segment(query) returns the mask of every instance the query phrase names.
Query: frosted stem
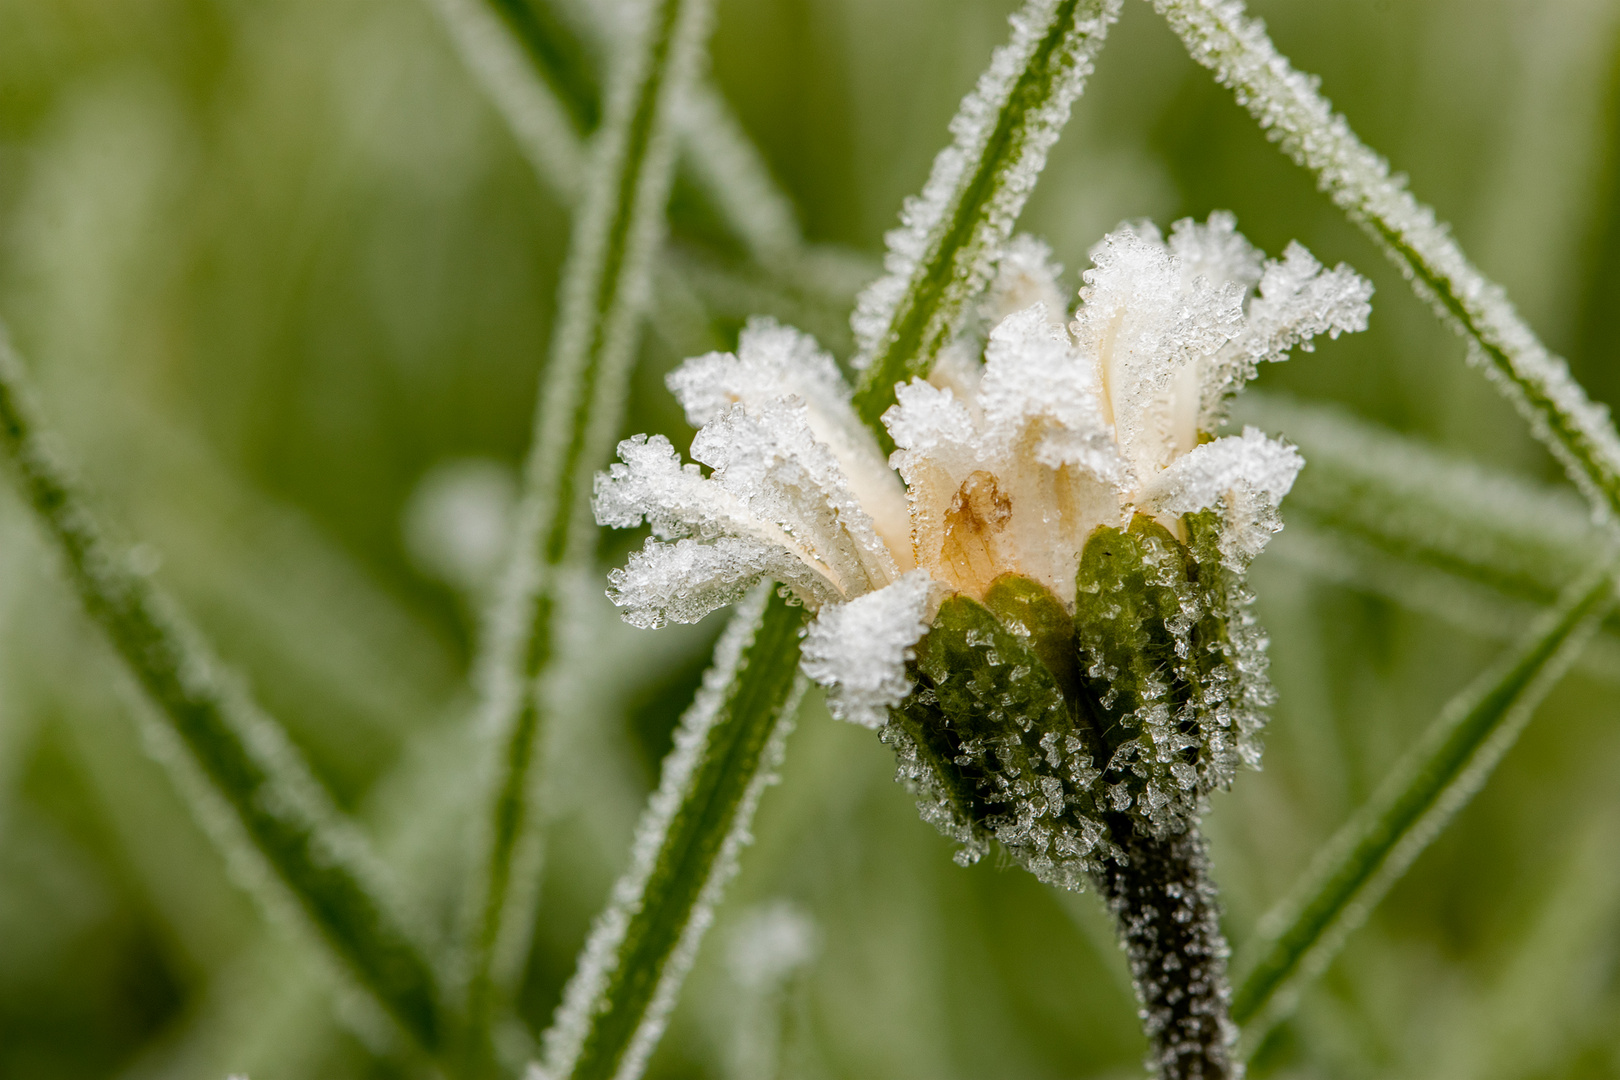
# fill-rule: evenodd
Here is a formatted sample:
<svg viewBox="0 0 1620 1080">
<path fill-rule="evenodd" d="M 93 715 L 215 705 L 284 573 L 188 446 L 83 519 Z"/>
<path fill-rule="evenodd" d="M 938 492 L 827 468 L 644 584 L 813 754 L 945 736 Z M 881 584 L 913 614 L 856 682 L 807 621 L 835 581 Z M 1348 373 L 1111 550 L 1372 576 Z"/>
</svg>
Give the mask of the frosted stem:
<svg viewBox="0 0 1620 1080">
<path fill-rule="evenodd" d="M 1215 74 L 1296 162 L 1315 173 L 1319 186 L 1384 248 L 1420 295 L 1469 341 L 1472 359 L 1482 360 L 1494 383 L 1516 406 L 1600 514 L 1620 512 L 1620 441 L 1606 408 L 1590 399 L 1569 373 L 1565 360 L 1550 353 L 1518 314 L 1500 287 L 1485 277 L 1468 259 L 1447 228 L 1391 174 L 1387 162 L 1364 144 L 1318 89 L 1319 79 L 1298 72 L 1275 48 L 1260 23 L 1247 17 L 1241 0 L 1151 0 L 1182 39 L 1192 57 Z"/>
<path fill-rule="evenodd" d="M 287 909 L 287 893 L 354 976 L 426 1051 L 441 1052 L 450 1034 L 436 973 L 384 896 L 381 870 L 361 835 L 340 815 L 281 727 L 243 695 L 205 640 L 149 577 L 136 570 L 129 552 L 110 542 L 46 432 L 20 361 L 0 327 L 0 442 L 18 471 L 28 501 L 59 548 L 81 601 L 167 722 L 163 733 L 184 747 L 184 753 L 160 755 L 207 831 L 226 846 L 225 854 L 272 912 Z M 230 809 L 223 823 L 215 797 Z"/>
<path fill-rule="evenodd" d="M 530 1070 L 531 1080 L 636 1080 L 646 1065 L 726 884 L 735 872 L 761 793 L 773 779 L 805 680 L 796 671 L 805 610 L 789 606 L 764 585 L 739 607 L 716 649 L 714 663 L 677 733 L 675 747 L 664 761 L 660 783 L 638 825 L 629 868 L 615 885 L 609 904 L 597 918 L 551 1028 L 545 1033 L 545 1064 Z"/>
<path fill-rule="evenodd" d="M 510 560 L 484 637 L 486 650 L 479 663 L 485 710 L 484 723 L 495 748 L 488 844 L 480 901 L 475 904 L 469 994 L 475 1025 L 487 1017 L 498 948 L 525 952 L 533 905 L 511 911 L 514 858 L 533 840 L 529 798 L 541 714 L 536 682 L 551 660 L 553 611 L 557 602 L 560 568 L 588 546 L 593 533 L 587 505 L 592 475 L 605 459 L 617 429 L 649 291 L 650 265 L 661 241 L 675 152 L 670 130 L 675 100 L 698 70 L 711 7 L 709 0 L 653 0 L 640 6 L 637 40 L 619 54 L 604 124 L 596 135 L 560 290 L 558 320 L 540 396 Z"/>
<path fill-rule="evenodd" d="M 1228 1052 L 1236 1032 L 1227 1016 L 1231 993 L 1226 973 L 1229 950 L 1220 928 L 1217 891 L 1209 875 L 1207 846 L 1196 826 L 1161 840 L 1135 835 L 1127 818 L 1113 828 L 1125 860 L 1107 860 L 1097 878 L 1098 887 L 1115 917 L 1140 1007 L 1139 1013 L 1150 1044 L 1147 1066 L 1162 1080 L 1220 1080 L 1241 1074 L 1241 1067 L 1234 1068 Z"/>
<path fill-rule="evenodd" d="M 1245 1041 L 1251 1051 L 1271 1026 L 1290 1011 L 1301 986 L 1324 970 L 1348 935 L 1483 784 L 1526 725 L 1536 706 L 1567 670 L 1614 601 L 1613 559 L 1607 555 L 1567 591 L 1558 606 L 1538 620 L 1508 654 L 1447 704 L 1439 716 L 1370 799 L 1321 851 L 1310 869 L 1282 902 L 1262 919 L 1252 940 L 1244 944 L 1239 987 L 1233 999 L 1233 1018 L 1245 1026 Z"/>
<path fill-rule="evenodd" d="M 1011 41 L 996 50 L 989 65 L 950 123 L 954 141 L 936 156 L 928 181 L 919 197 L 906 200 L 899 228 L 887 235 L 886 273 L 861 294 L 852 320 L 858 351 L 854 364 L 866 372 L 855 397 L 856 409 L 888 450 L 893 445 L 878 419 L 895 402 L 894 385 L 929 370 L 939 352 L 960 329 L 970 303 L 988 283 L 995 254 L 1006 241 L 1091 70 L 1108 28 L 1117 17 L 1121 0 L 1029 0 L 1012 17 Z"/>
</svg>

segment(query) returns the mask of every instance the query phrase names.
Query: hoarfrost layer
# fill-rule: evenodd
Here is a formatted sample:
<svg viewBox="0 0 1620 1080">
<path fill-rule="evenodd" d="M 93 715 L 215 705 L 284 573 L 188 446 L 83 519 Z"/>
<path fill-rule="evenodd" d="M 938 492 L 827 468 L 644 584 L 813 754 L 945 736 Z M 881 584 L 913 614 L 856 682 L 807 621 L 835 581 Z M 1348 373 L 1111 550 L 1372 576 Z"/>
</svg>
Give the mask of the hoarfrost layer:
<svg viewBox="0 0 1620 1080">
<path fill-rule="evenodd" d="M 694 620 L 741 595 L 760 578 L 774 579 L 815 613 L 803 650 L 802 671 L 825 688 L 835 716 L 885 731 L 926 816 L 976 855 L 990 834 L 1043 879 L 1073 885 L 1114 849 L 1102 815 L 1127 812 L 1155 836 L 1189 822 L 1203 796 L 1256 757 L 1265 704 L 1264 639 L 1248 612 L 1241 574 L 1280 524 L 1276 509 L 1303 463 L 1294 448 L 1255 429 L 1212 439 L 1230 395 L 1292 347 L 1366 326 L 1371 285 L 1344 266 L 1326 270 L 1298 244 L 1269 261 L 1238 234 L 1230 214 L 1177 223 L 1167 239 L 1148 222 L 1121 227 L 1094 247 L 1075 316 L 1068 322 L 1049 251 L 1022 237 L 995 253 L 996 277 L 979 301 L 989 317 L 1021 299 L 1033 302 L 998 319 L 978 355 L 966 336 L 950 348 L 933 378 L 902 384 L 882 421 L 897 450 L 885 462 L 833 360 L 805 335 L 763 319 L 749 323 L 735 352 L 692 358 L 668 379 L 697 431 L 688 465 L 661 436 L 622 442 L 619 463 L 597 479 L 595 511 L 602 525 L 651 525 L 653 537 L 610 577 L 610 595 L 635 625 Z M 1026 646 L 970 632 L 960 657 L 1022 703 L 993 740 L 966 738 L 949 756 L 980 779 L 981 819 L 966 819 L 927 760 L 931 751 L 889 721 L 918 695 L 945 701 L 944 670 L 915 694 L 925 632 L 939 645 L 942 603 L 983 602 L 1008 578 L 1033 583 L 1079 631 L 1080 683 L 1033 686 L 1031 671 L 1076 660 L 1008 660 Z M 1093 695 L 1124 739 L 1108 746 L 1036 743 L 1066 722 L 1068 696 Z M 1164 634 L 1174 653 L 1138 671 L 1131 651 L 1144 634 Z M 1084 565 L 1099 536 L 1124 544 L 1118 564 Z"/>
</svg>

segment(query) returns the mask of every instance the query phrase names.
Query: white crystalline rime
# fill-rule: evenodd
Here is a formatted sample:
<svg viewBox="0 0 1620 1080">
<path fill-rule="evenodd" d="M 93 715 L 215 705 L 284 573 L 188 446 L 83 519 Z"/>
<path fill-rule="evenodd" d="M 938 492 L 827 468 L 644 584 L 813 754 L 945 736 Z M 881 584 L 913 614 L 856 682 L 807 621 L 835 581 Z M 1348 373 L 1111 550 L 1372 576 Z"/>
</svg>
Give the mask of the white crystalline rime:
<svg viewBox="0 0 1620 1080">
<path fill-rule="evenodd" d="M 927 628 L 928 601 L 931 582 L 925 571 L 912 571 L 889 586 L 840 605 L 828 606 L 809 627 L 803 648 L 802 668 L 807 676 L 826 689 L 829 709 L 835 717 L 877 730 L 888 723 L 888 708 L 899 704 L 912 688 L 905 664 L 914 657 L 913 648 Z"/>
</svg>

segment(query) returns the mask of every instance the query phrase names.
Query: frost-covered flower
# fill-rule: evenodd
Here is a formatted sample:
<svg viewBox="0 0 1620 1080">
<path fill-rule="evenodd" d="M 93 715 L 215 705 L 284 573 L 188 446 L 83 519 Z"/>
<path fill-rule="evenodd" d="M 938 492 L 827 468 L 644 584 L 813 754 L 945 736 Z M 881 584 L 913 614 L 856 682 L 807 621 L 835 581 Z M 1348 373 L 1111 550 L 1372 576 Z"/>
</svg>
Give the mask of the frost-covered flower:
<svg viewBox="0 0 1620 1080">
<path fill-rule="evenodd" d="M 610 595 L 637 626 L 694 620 L 739 597 L 761 577 L 780 581 L 817 614 L 805 638 L 803 670 L 825 688 L 834 714 L 885 731 L 928 816 L 975 858 L 992 835 L 1042 877 L 1071 884 L 1111 851 L 1121 821 L 1159 836 L 1183 826 L 1206 791 L 1227 782 L 1239 761 L 1254 761 L 1265 702 L 1264 640 L 1247 611 L 1241 575 L 1279 523 L 1275 510 L 1303 463 L 1293 448 L 1254 429 L 1214 439 L 1226 400 L 1265 362 L 1366 323 L 1371 285 L 1344 266 L 1326 271 L 1297 243 L 1270 263 L 1236 232 L 1231 215 L 1213 214 L 1207 223 L 1178 222 L 1167 241 L 1149 224 L 1124 226 L 1095 246 L 1075 317 L 1065 326 L 1056 274 L 1042 245 L 1022 238 L 1009 244 L 983 306 L 994 323 L 980 351 L 967 334 L 948 350 L 930 378 L 903 385 L 883 421 L 897 449 L 887 461 L 851 406 L 851 392 L 831 358 L 802 333 L 762 320 L 748 325 L 735 352 L 691 359 L 668 379 L 698 432 L 684 466 L 666 438 L 638 436 L 619 445 L 621 462 L 597 480 L 596 513 L 603 525 L 651 524 L 654 536 L 611 579 Z"/>
</svg>

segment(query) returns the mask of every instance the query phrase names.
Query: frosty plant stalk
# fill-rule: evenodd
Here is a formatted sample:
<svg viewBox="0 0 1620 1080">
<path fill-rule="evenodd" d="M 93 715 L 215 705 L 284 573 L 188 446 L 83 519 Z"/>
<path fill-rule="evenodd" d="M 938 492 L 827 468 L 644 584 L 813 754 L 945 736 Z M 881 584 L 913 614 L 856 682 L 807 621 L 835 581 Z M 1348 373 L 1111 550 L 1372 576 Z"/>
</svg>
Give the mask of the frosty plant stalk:
<svg viewBox="0 0 1620 1080">
<path fill-rule="evenodd" d="M 1215 438 L 1227 400 L 1267 361 L 1283 359 L 1292 347 L 1366 326 L 1371 286 L 1344 266 L 1327 271 L 1298 244 L 1270 262 L 1237 233 L 1230 214 L 1178 223 L 1167 240 L 1148 224 L 1123 227 L 1096 245 L 1072 322 L 1044 245 L 1021 236 L 1002 246 L 977 309 L 984 323 L 955 338 L 927 380 L 913 377 L 881 419 L 897 451 L 886 461 L 833 360 L 803 333 L 760 319 L 746 329 L 736 351 L 689 359 L 668 381 L 698 431 L 686 465 L 663 436 L 630 438 L 596 486 L 596 516 L 604 526 L 652 525 L 653 538 L 610 578 L 610 595 L 636 626 L 695 620 L 772 579 L 812 612 L 800 667 L 824 689 L 834 716 L 874 729 L 896 750 L 900 777 L 918 793 L 921 815 L 961 845 L 957 861 L 973 863 L 995 842 L 1043 881 L 1072 889 L 1096 882 L 1114 910 L 1132 965 L 1156 1070 L 1168 1077 L 1227 1075 L 1225 944 L 1196 824 L 1205 796 L 1259 758 L 1258 734 L 1269 699 L 1262 634 L 1248 610 L 1245 569 L 1280 524 L 1276 510 L 1302 463 L 1293 448 L 1254 429 Z"/>
</svg>

